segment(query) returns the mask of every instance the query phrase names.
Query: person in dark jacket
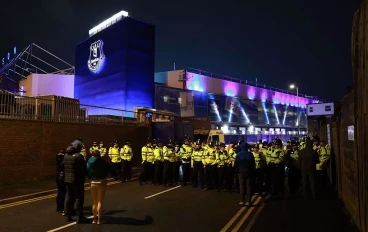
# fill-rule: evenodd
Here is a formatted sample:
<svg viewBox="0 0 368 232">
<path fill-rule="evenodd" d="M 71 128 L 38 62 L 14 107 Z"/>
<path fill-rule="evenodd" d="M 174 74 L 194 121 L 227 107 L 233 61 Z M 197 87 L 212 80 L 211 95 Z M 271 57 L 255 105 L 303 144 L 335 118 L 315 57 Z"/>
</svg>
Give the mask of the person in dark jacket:
<svg viewBox="0 0 368 232">
<path fill-rule="evenodd" d="M 56 181 L 58 192 L 57 191 L 56 203 L 57 205 L 56 212 L 60 212 L 64 214 L 65 214 L 64 209 L 64 204 L 65 200 L 66 190 L 64 179 L 65 178 L 64 171 L 64 165 L 63 160 L 64 162 L 64 156 L 66 152 L 64 148 L 61 148 L 61 149 L 57 156 L 56 157 L 56 168 L 57 170 Z"/>
<path fill-rule="evenodd" d="M 239 171 L 239 175 L 240 195 L 240 205 L 248 205 L 251 206 L 252 192 L 252 179 L 254 175 L 255 165 L 255 161 L 254 157 L 252 153 L 248 151 L 249 147 L 249 145 L 248 144 L 243 142 L 241 145 L 241 150 L 237 154 L 235 161 L 235 166 L 237 166 Z M 245 196 L 245 188 L 246 186 L 247 194 L 247 202 L 248 203 L 244 204 Z"/>
<path fill-rule="evenodd" d="M 303 193 L 304 198 L 307 198 L 307 190 L 308 182 L 314 199 L 316 198 L 316 189 L 315 185 L 316 171 L 316 166 L 319 162 L 319 156 L 316 150 L 313 149 L 313 143 L 311 140 L 307 140 L 305 148 L 300 151 L 299 154 L 298 161 L 300 169 L 302 173 L 302 177 Z"/>
<path fill-rule="evenodd" d="M 102 218 L 102 206 L 105 194 L 108 174 L 110 171 L 115 170 L 102 158 L 101 158 L 99 150 L 93 150 L 91 153 L 92 157 L 88 160 L 87 165 L 87 171 L 88 177 L 91 181 L 91 191 L 93 203 L 92 205 L 93 219 L 92 224 L 101 224 L 104 222 Z"/>
<path fill-rule="evenodd" d="M 66 210 L 67 222 L 72 221 L 73 207 L 75 203 L 76 207 L 78 217 L 77 223 L 83 223 L 87 221 L 83 214 L 84 196 L 84 185 L 86 174 L 86 163 L 84 157 L 80 153 L 83 147 L 81 143 L 77 143 L 74 148 L 71 144 L 66 150 L 66 154 L 64 158 L 65 183 L 67 191 Z"/>
</svg>

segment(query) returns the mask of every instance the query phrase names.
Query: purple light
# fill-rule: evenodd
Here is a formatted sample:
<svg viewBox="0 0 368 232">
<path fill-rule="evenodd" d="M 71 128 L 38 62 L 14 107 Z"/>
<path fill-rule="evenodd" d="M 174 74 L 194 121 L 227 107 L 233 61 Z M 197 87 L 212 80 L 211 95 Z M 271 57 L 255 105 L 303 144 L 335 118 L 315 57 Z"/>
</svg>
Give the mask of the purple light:
<svg viewBox="0 0 368 232">
<path fill-rule="evenodd" d="M 257 90 L 253 87 L 249 86 L 247 93 L 247 95 L 248 99 L 253 100 L 255 99 L 256 91 Z"/>
<path fill-rule="evenodd" d="M 191 90 L 203 92 L 205 91 L 205 86 L 206 81 L 205 77 L 197 74 L 191 74 L 190 78 L 188 73 L 187 75 L 187 81 L 186 85 L 188 90 Z"/>
<path fill-rule="evenodd" d="M 235 83 L 228 81 L 223 81 L 226 82 L 222 85 L 224 86 L 223 91 L 224 91 L 226 96 L 229 96 L 234 97 L 238 95 L 238 88 L 237 83 Z"/>
</svg>

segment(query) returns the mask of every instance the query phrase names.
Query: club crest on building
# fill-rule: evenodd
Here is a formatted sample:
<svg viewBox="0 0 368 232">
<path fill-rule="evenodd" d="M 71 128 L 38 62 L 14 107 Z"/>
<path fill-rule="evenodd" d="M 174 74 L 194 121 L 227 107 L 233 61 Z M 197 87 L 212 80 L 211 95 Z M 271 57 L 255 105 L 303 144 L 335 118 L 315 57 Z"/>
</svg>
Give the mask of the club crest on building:
<svg viewBox="0 0 368 232">
<path fill-rule="evenodd" d="M 105 56 L 103 52 L 103 41 L 101 40 L 99 40 L 91 44 L 90 49 L 90 53 L 88 62 L 87 62 L 89 70 L 93 72 L 97 72 L 103 64 Z"/>
</svg>

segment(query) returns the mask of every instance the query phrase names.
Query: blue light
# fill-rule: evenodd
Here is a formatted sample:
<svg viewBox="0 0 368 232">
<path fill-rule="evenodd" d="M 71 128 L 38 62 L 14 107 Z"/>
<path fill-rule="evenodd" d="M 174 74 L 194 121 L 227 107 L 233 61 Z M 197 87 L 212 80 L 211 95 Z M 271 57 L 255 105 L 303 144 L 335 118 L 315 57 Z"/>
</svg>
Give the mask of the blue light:
<svg viewBox="0 0 368 232">
<path fill-rule="evenodd" d="M 10 59 L 10 53 L 8 53 L 7 58 L 9 61 Z"/>
<path fill-rule="evenodd" d="M 289 107 L 286 106 L 284 114 L 283 123 L 284 126 L 285 124 L 287 113 L 287 108 Z"/>
<path fill-rule="evenodd" d="M 96 73 L 100 70 L 104 62 L 105 58 L 105 56 L 103 50 L 103 42 L 102 40 L 98 40 L 90 45 L 90 53 L 89 58 L 87 63 L 88 65 L 88 67 L 91 72 Z"/>
<path fill-rule="evenodd" d="M 271 124 L 270 123 L 267 111 L 265 103 L 262 103 L 263 108 L 264 112 L 267 122 L 267 124 Z"/>
<path fill-rule="evenodd" d="M 275 116 L 277 120 L 277 123 L 279 126 L 280 122 L 278 116 L 277 110 L 275 104 L 273 104 L 273 108 L 275 113 Z"/>
<path fill-rule="evenodd" d="M 14 54 L 15 56 L 17 52 L 17 51 L 16 47 L 15 46 L 13 50 Z"/>
<path fill-rule="evenodd" d="M 246 123 L 249 124 L 250 124 L 250 120 L 243 108 L 241 108 L 241 111 L 243 115 L 246 120 Z"/>
<path fill-rule="evenodd" d="M 232 119 L 232 114 L 233 113 L 229 112 L 228 121 L 230 123 Z"/>
<path fill-rule="evenodd" d="M 2 59 L 2 65 L 6 64 L 5 63 L 5 61 L 3 57 Z"/>
</svg>

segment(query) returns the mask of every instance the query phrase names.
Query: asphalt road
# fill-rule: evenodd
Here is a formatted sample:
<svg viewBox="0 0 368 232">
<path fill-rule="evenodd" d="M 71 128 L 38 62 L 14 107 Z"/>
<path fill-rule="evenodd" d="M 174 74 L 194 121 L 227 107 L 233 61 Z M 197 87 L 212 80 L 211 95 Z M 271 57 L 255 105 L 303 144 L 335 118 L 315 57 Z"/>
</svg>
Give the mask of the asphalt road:
<svg viewBox="0 0 368 232">
<path fill-rule="evenodd" d="M 241 208 L 238 204 L 239 194 L 225 194 L 212 191 L 205 191 L 198 188 L 194 189 L 190 186 L 173 188 L 164 188 L 161 186 L 155 186 L 149 185 L 139 186 L 136 182 L 109 185 L 105 196 L 104 215 L 107 220 L 106 224 L 101 225 L 83 224 L 71 225 L 65 222 L 65 218 L 55 211 L 55 198 L 45 199 L 4 208 L 0 208 L 0 231 L 48 231 L 52 230 L 57 231 L 153 231 L 220 231 L 239 210 Z M 86 190 L 85 207 L 85 212 L 86 216 L 91 216 L 91 196 L 89 190 Z M 171 190 L 155 196 L 152 195 L 159 193 L 166 190 Z M 153 197 L 146 199 L 144 198 L 151 196 Z M 66 225 L 68 225 L 64 228 L 59 228 Z"/>
<path fill-rule="evenodd" d="M 251 208 L 238 206 L 239 195 L 235 193 L 231 194 L 225 194 L 212 191 L 205 191 L 198 188 L 194 189 L 190 186 L 170 188 L 149 185 L 139 186 L 137 182 L 125 183 L 114 183 L 109 183 L 105 197 L 104 214 L 107 223 L 102 225 L 66 223 L 65 218 L 55 211 L 55 199 L 52 195 L 0 206 L 0 231 L 28 231 L 32 232 L 45 231 L 71 231 L 75 232 L 86 231 L 125 231 L 129 232 L 140 231 L 155 232 L 178 231 L 193 232 L 197 231 L 222 232 L 230 231 L 253 232 L 269 231 L 278 232 L 312 231 L 316 232 L 343 231 L 355 232 L 355 228 L 350 224 L 347 216 L 343 213 L 342 208 L 334 198 L 316 201 L 299 199 L 293 200 L 283 200 L 271 201 Z M 89 190 L 86 190 L 85 213 L 87 217 L 91 215 L 91 196 Z M 253 202 L 261 203 L 262 199 L 256 195 Z"/>
</svg>

